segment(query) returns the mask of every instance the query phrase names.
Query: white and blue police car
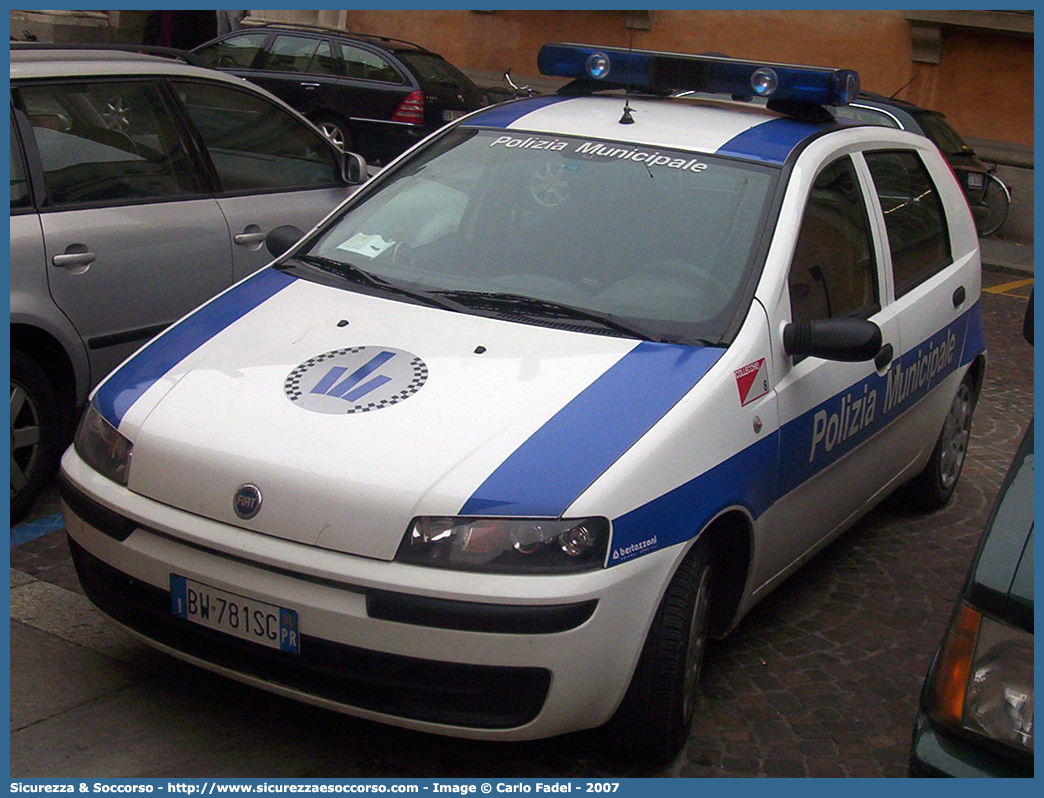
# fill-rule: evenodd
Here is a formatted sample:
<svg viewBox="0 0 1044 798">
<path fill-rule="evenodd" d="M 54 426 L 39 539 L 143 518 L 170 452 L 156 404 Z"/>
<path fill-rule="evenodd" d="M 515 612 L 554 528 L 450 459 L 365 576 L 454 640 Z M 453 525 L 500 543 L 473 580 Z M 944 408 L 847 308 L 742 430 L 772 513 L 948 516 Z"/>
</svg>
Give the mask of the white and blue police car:
<svg viewBox="0 0 1044 798">
<path fill-rule="evenodd" d="M 726 634 L 769 591 L 898 486 L 929 508 L 947 502 L 960 475 L 986 360 L 980 313 L 980 256 L 972 217 L 959 185 L 934 144 L 915 134 L 835 119 L 827 110 L 856 96 L 859 76 L 849 71 L 553 43 L 538 56 L 543 73 L 572 79 L 560 92 L 483 109 L 446 127 L 395 161 L 285 254 L 171 327 L 122 365 L 98 388 L 62 467 L 61 490 L 72 551 L 85 594 L 107 615 L 161 650 L 255 686 L 365 718 L 461 737 L 519 740 L 605 726 L 622 750 L 660 761 L 676 753 L 689 733 L 706 639 Z"/>
</svg>

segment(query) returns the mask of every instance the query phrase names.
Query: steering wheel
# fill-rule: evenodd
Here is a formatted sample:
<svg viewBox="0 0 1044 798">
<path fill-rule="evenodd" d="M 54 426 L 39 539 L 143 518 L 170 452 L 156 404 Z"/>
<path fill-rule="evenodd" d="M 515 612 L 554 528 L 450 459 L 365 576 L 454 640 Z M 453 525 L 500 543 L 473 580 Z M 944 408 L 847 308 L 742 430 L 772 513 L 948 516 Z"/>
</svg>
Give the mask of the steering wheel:
<svg viewBox="0 0 1044 798">
<path fill-rule="evenodd" d="M 676 279 L 688 286 L 694 282 L 698 284 L 698 291 L 714 298 L 717 302 L 718 307 L 723 307 L 731 298 L 732 294 L 705 269 L 694 264 L 671 258 L 667 258 L 647 264 L 640 270 L 640 274 L 662 275 Z"/>
</svg>

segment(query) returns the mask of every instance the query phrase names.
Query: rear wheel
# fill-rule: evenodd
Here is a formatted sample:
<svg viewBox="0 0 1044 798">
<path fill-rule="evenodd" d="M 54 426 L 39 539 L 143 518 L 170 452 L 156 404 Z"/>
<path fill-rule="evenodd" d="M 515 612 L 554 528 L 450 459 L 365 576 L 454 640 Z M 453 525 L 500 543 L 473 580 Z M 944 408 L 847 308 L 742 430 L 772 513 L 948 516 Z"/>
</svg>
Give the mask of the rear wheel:
<svg viewBox="0 0 1044 798">
<path fill-rule="evenodd" d="M 654 619 L 627 694 L 607 728 L 612 746 L 623 755 L 655 762 L 668 762 L 681 750 L 689 734 L 698 696 L 698 685 L 708 635 L 712 572 L 708 545 L 698 540 L 670 582 Z"/>
<path fill-rule="evenodd" d="M 352 144 L 352 138 L 346 124 L 338 118 L 333 116 L 321 116 L 316 118 L 315 123 L 325 137 L 342 151 L 346 152 L 350 151 Z"/>
<path fill-rule="evenodd" d="M 52 386 L 46 374 L 32 358 L 19 350 L 12 349 L 10 372 L 10 503 L 11 524 L 21 519 L 30 508 L 34 500 L 55 471 L 60 447 L 61 427 L 57 404 Z"/>
<path fill-rule="evenodd" d="M 962 382 L 952 402 L 931 456 L 924 470 L 909 485 L 910 496 L 918 505 L 928 510 L 939 509 L 949 501 L 955 490 L 966 458 L 975 399 L 970 373 Z"/>
<path fill-rule="evenodd" d="M 984 194 L 983 205 L 986 209 L 986 213 L 979 219 L 978 230 L 980 236 L 988 236 L 998 232 L 1006 220 L 1010 206 L 1010 195 L 1009 191 L 1002 181 L 993 174 L 988 174 Z"/>
</svg>

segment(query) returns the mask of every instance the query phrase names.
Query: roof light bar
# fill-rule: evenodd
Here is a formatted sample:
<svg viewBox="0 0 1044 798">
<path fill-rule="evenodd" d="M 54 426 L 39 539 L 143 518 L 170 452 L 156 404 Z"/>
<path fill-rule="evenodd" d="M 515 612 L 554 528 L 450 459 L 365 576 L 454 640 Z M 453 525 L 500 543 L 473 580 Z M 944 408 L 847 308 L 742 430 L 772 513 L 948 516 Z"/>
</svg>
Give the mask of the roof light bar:
<svg viewBox="0 0 1044 798">
<path fill-rule="evenodd" d="M 835 106 L 844 105 L 855 99 L 859 91 L 859 76 L 854 70 L 753 62 L 730 58 L 690 55 L 566 43 L 553 43 L 543 45 L 537 57 L 541 74 L 594 83 L 600 82 L 661 93 L 686 90 L 725 94 L 737 97 L 761 97 L 775 100 Z"/>
</svg>

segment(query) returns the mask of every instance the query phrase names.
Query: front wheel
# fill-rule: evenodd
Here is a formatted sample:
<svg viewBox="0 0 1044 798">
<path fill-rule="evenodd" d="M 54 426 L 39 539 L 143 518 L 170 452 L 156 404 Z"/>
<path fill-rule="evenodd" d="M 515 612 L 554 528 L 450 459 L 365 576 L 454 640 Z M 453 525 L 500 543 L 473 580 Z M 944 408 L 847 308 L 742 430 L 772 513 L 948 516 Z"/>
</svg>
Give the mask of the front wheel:
<svg viewBox="0 0 1044 798">
<path fill-rule="evenodd" d="M 984 194 L 983 205 L 986 209 L 986 213 L 978 221 L 978 233 L 982 238 L 994 234 L 1002 227 L 1006 220 L 1010 206 L 1010 192 L 1003 182 L 993 174 L 988 174 Z"/>
<path fill-rule="evenodd" d="M 975 399 L 970 373 L 965 377 L 953 399 L 934 449 L 925 469 L 909 484 L 909 490 L 914 501 L 926 510 L 935 510 L 944 506 L 953 495 L 966 459 Z"/>
<path fill-rule="evenodd" d="M 670 582 L 653 621 L 630 685 L 621 705 L 607 726 L 610 744 L 624 756 L 660 763 L 669 761 L 682 749 L 690 730 L 698 695 L 698 686 L 709 630 L 709 611 L 713 577 L 709 547 L 702 541 L 697 541 Z"/>
<path fill-rule="evenodd" d="M 47 375 L 33 359 L 19 350 L 12 349 L 10 371 L 10 514 L 12 525 L 28 512 L 35 498 L 55 473 L 60 449 L 61 423 L 55 395 Z"/>
</svg>

